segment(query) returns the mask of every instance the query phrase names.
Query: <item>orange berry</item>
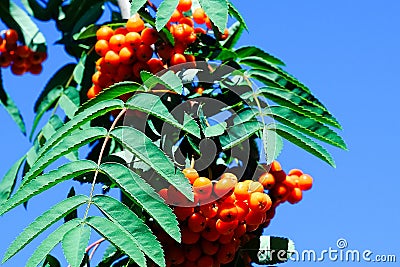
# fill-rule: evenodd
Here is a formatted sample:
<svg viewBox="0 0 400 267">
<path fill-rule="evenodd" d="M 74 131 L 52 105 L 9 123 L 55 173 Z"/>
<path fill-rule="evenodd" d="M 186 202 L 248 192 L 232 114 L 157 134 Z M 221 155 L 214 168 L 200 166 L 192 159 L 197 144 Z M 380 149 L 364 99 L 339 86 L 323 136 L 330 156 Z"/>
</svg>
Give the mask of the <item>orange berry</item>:
<svg viewBox="0 0 400 267">
<path fill-rule="evenodd" d="M 120 62 L 124 64 L 130 64 L 134 62 L 136 58 L 135 59 L 135 54 L 132 48 L 128 47 L 123 47 L 119 52 Z"/>
<path fill-rule="evenodd" d="M 210 196 L 212 192 L 212 187 L 213 189 L 212 183 L 208 178 L 204 177 L 200 177 L 196 179 L 193 184 L 193 188 L 194 192 L 198 194 L 200 199 L 200 200 L 204 200 L 210 197 Z"/>
<path fill-rule="evenodd" d="M 185 24 L 191 27 L 194 27 L 194 23 L 193 20 L 187 17 L 184 17 L 179 20 L 179 24 Z"/>
<path fill-rule="evenodd" d="M 225 32 L 221 34 L 220 39 L 222 40 L 226 40 L 229 36 L 229 31 L 227 28 L 223 31 Z"/>
<path fill-rule="evenodd" d="M 95 45 L 95 50 L 98 55 L 102 57 L 106 56 L 105 55 L 110 49 L 108 41 L 101 39 L 102 40 L 98 40 Z"/>
<path fill-rule="evenodd" d="M 137 33 L 142 31 L 145 27 L 144 22 L 138 15 L 134 15 L 129 19 L 128 20 L 126 24 L 126 27 L 129 32 L 137 32 Z"/>
<path fill-rule="evenodd" d="M 26 68 L 22 65 L 20 66 L 13 64 L 11 66 L 11 72 L 15 75 L 19 75 L 17 76 L 24 74 L 26 72 Z"/>
<path fill-rule="evenodd" d="M 282 184 L 278 184 L 270 190 L 270 195 L 275 199 L 281 201 L 285 201 L 287 197 L 290 193 L 290 191 L 288 187 L 286 185 Z"/>
<path fill-rule="evenodd" d="M 227 195 L 228 193 L 232 193 L 235 187 L 236 183 L 236 181 L 229 179 L 220 179 L 214 186 L 214 192 L 216 196 L 221 197 Z"/>
<path fill-rule="evenodd" d="M 120 59 L 119 54 L 112 50 L 109 50 L 105 55 L 105 57 L 104 58 L 106 63 L 111 65 L 114 66 L 118 66 L 120 62 Z"/>
<path fill-rule="evenodd" d="M 207 34 L 207 31 L 205 29 L 198 27 L 197 26 L 194 30 L 195 33 L 198 34 Z"/>
<path fill-rule="evenodd" d="M 186 202 L 186 197 L 172 185 L 171 184 L 168 188 L 168 203 L 171 204 L 175 205 L 179 205 Z"/>
<path fill-rule="evenodd" d="M 164 64 L 160 59 L 156 58 L 151 58 L 147 63 L 151 72 L 154 74 L 156 74 L 161 71 L 164 70 L 165 70 L 164 65 Z"/>
<path fill-rule="evenodd" d="M 120 34 L 116 34 L 111 37 L 109 41 L 109 48 L 118 53 L 125 45 L 125 35 Z"/>
<path fill-rule="evenodd" d="M 207 204 L 200 206 L 200 211 L 205 217 L 210 218 L 214 218 L 218 213 L 218 207 L 217 203 L 211 203 Z"/>
<path fill-rule="evenodd" d="M 235 232 L 234 231 L 238 226 L 238 220 L 229 221 L 227 222 L 220 219 L 218 219 L 216 223 L 216 227 L 217 231 L 223 235 L 231 234 Z"/>
<path fill-rule="evenodd" d="M 237 219 L 240 221 L 244 220 L 247 215 L 249 211 L 249 207 L 247 203 L 246 202 L 236 201 L 235 203 L 237 210 Z"/>
<path fill-rule="evenodd" d="M 251 193 L 255 192 L 259 192 L 263 193 L 264 192 L 264 188 L 262 184 L 260 182 L 256 181 L 252 181 L 249 183 L 249 187 L 248 192 Z"/>
<path fill-rule="evenodd" d="M 295 175 L 287 175 L 284 181 L 282 181 L 282 184 L 286 185 L 290 190 L 293 189 L 293 188 L 298 186 L 298 179 L 299 177 Z"/>
<path fill-rule="evenodd" d="M 146 62 L 152 58 L 153 53 L 153 49 L 148 45 L 142 44 L 137 48 L 136 55 L 138 60 L 144 62 Z"/>
<path fill-rule="evenodd" d="M 208 29 L 212 29 L 212 25 L 211 20 L 207 17 L 206 16 L 205 21 L 206 26 Z"/>
<path fill-rule="evenodd" d="M 243 236 L 247 231 L 247 227 L 246 223 L 239 223 L 238 227 L 235 229 L 234 233 L 234 237 L 239 238 Z"/>
<path fill-rule="evenodd" d="M 17 31 L 16 31 L 13 29 L 10 29 L 6 30 L 4 39 L 6 40 L 6 43 L 11 44 L 15 44 L 18 40 L 18 35 Z"/>
<path fill-rule="evenodd" d="M 299 176 L 303 175 L 303 172 L 299 169 L 291 169 L 288 173 L 288 175 L 295 175 L 301 177 Z"/>
<path fill-rule="evenodd" d="M 266 172 L 261 175 L 260 176 L 258 180 L 263 186 L 265 190 L 270 190 L 275 184 L 275 179 L 273 175 L 270 173 Z"/>
<path fill-rule="evenodd" d="M 180 0 L 178 4 L 177 9 L 178 10 L 182 12 L 185 12 L 190 10 L 192 5 L 192 0 Z"/>
<path fill-rule="evenodd" d="M 204 230 L 206 226 L 206 218 L 201 214 L 197 212 L 190 215 L 190 217 L 188 219 L 188 228 L 193 232 L 200 232 Z"/>
<path fill-rule="evenodd" d="M 207 16 L 206 15 L 203 9 L 201 8 L 196 8 L 193 13 L 193 20 L 198 24 L 204 24 L 206 21 Z"/>
<path fill-rule="evenodd" d="M 173 49 L 175 53 L 184 54 L 184 53 L 187 48 L 188 47 L 186 43 L 180 42 L 176 42 L 174 47 Z"/>
<path fill-rule="evenodd" d="M 44 55 L 47 53 L 43 52 L 44 53 L 40 52 L 31 52 L 29 58 L 30 62 L 33 64 L 39 64 L 43 62 L 45 58 Z"/>
<path fill-rule="evenodd" d="M 104 40 L 109 41 L 109 39 L 113 36 L 114 32 L 111 27 L 107 26 L 101 26 L 96 32 L 97 40 Z"/>
<path fill-rule="evenodd" d="M 9 53 L 5 52 L 6 53 L 1 53 L 0 56 L 0 66 L 2 67 L 6 67 L 10 66 L 10 65 L 12 61 L 12 57 Z"/>
<path fill-rule="evenodd" d="M 129 80 L 130 77 L 131 79 L 132 73 L 132 66 L 129 64 L 123 64 L 121 61 L 121 63 L 118 67 L 117 71 L 117 75 L 114 79 L 117 81 L 124 81 Z"/>
<path fill-rule="evenodd" d="M 219 239 L 220 235 L 220 234 L 216 229 L 216 222 L 215 218 L 209 219 L 211 218 L 207 218 L 206 223 L 206 225 L 205 229 L 201 232 L 201 236 L 205 239 L 209 241 L 213 242 Z"/>
<path fill-rule="evenodd" d="M 266 212 L 272 206 L 272 202 L 268 194 L 257 192 L 255 192 L 250 195 L 249 204 L 249 208 L 254 211 L 257 212 Z"/>
<path fill-rule="evenodd" d="M 87 95 L 88 99 L 92 99 L 93 98 L 98 94 L 100 93 L 102 89 L 98 86 L 96 85 L 94 85 L 88 90 Z"/>
<path fill-rule="evenodd" d="M 249 225 L 260 225 L 265 220 L 266 216 L 266 214 L 261 212 L 256 212 L 250 209 L 248 214 L 247 215 L 245 219 L 246 224 Z"/>
<path fill-rule="evenodd" d="M 272 172 L 275 172 L 282 171 L 282 168 L 279 162 L 278 161 L 274 161 L 272 162 L 270 167 Z"/>
<path fill-rule="evenodd" d="M 228 222 L 236 220 L 238 215 L 238 210 L 235 204 L 231 203 L 223 202 L 225 203 L 221 203 L 218 208 L 218 217 L 223 221 Z"/>
<path fill-rule="evenodd" d="M 121 34 L 125 36 L 128 32 L 129 33 L 130 32 L 126 29 L 128 28 L 122 27 L 120 27 L 116 29 L 115 28 L 114 35 Z"/>
<path fill-rule="evenodd" d="M 199 174 L 198 173 L 195 169 L 191 168 L 186 168 L 182 171 L 184 175 L 188 180 L 189 180 L 192 185 L 196 179 L 199 178 Z"/>
<path fill-rule="evenodd" d="M 168 44 L 163 43 L 157 46 L 157 52 L 160 57 L 164 60 L 169 60 L 172 56 L 174 54 L 174 50 L 173 47 Z"/>
<path fill-rule="evenodd" d="M 142 42 L 141 35 L 139 33 L 135 32 L 130 32 L 125 35 L 125 45 L 132 47 L 130 48 L 135 48 L 139 47 Z"/>
<path fill-rule="evenodd" d="M 158 39 L 159 38 L 158 33 L 155 29 L 151 28 L 145 28 L 141 33 L 141 38 L 143 43 L 147 45 L 151 45 L 155 43 Z"/>
<path fill-rule="evenodd" d="M 204 90 L 204 88 L 203 87 L 199 87 L 195 89 L 195 93 L 201 95 L 203 94 Z"/>
<path fill-rule="evenodd" d="M 176 9 L 175 9 L 169 21 L 170 22 L 178 22 L 183 16 L 181 12 Z"/>
<path fill-rule="evenodd" d="M 29 72 L 32 74 L 37 75 L 41 73 L 43 69 L 42 65 L 40 63 L 38 64 L 32 64 L 29 68 Z"/>
<path fill-rule="evenodd" d="M 287 201 L 292 204 L 295 204 L 301 201 L 302 199 L 302 192 L 300 188 L 294 188 L 291 192 L 287 198 Z"/>
<path fill-rule="evenodd" d="M 174 54 L 170 60 L 170 63 L 172 66 L 180 64 L 186 63 L 186 59 L 185 56 L 179 53 L 175 53 L 177 54 Z"/>
<path fill-rule="evenodd" d="M 167 266 L 174 265 L 178 265 L 183 263 L 185 260 L 185 258 L 181 249 L 182 248 L 172 245 L 174 246 L 169 246 L 167 250 L 166 249 L 166 253 L 165 257 L 169 263 L 169 265 L 167 262 Z"/>
<path fill-rule="evenodd" d="M 311 189 L 313 184 L 313 179 L 310 175 L 306 174 L 304 174 L 299 177 L 299 183 L 298 181 L 299 187 L 300 189 L 306 191 Z"/>
<path fill-rule="evenodd" d="M 248 184 L 247 184 L 243 182 L 239 182 L 236 186 L 234 190 L 234 192 L 236 199 L 241 200 L 239 201 L 244 201 L 249 199 L 249 195 L 248 188 L 249 190 Z"/>
<path fill-rule="evenodd" d="M 197 39 L 197 36 L 193 31 L 190 35 L 185 38 L 185 42 L 188 44 L 190 44 L 194 43 Z"/>
</svg>

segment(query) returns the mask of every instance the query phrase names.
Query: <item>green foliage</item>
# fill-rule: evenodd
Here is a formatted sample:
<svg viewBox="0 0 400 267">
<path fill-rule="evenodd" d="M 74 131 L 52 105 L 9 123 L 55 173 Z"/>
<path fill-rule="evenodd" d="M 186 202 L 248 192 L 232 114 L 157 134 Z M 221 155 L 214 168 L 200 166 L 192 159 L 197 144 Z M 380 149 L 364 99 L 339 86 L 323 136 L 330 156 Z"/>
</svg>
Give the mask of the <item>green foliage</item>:
<svg viewBox="0 0 400 267">
<path fill-rule="evenodd" d="M 172 185 L 191 202 L 194 198 L 191 186 L 180 170 L 191 160 L 203 157 L 200 142 L 206 139 L 215 143 L 217 154 L 212 166 L 222 163 L 227 166 L 236 159 L 228 155 L 233 148 L 242 152 L 247 147 L 253 166 L 268 164 L 277 159 L 283 148 L 283 138 L 331 165 L 335 165 L 333 158 L 321 144 L 328 144 L 341 149 L 347 149 L 345 142 L 333 128 L 341 129 L 341 125 L 306 85 L 285 70 L 283 61 L 255 46 L 235 47 L 247 25 L 240 13 L 229 0 L 194 0 L 192 9 L 201 6 L 211 20 L 213 35 L 199 35 L 196 42 L 185 51 L 199 59 L 194 69 L 166 71 L 159 76 L 142 70 L 140 79 L 115 83 L 89 101 L 85 95 L 92 83 L 90 76 L 95 70 L 96 54 L 93 49 L 96 39 L 96 32 L 103 23 L 115 29 L 125 25 L 119 13 L 113 10 L 110 22 L 99 21 L 105 9 L 117 4 L 116 0 L 74 0 L 70 1 L 52 0 L 47 1 L 21 0 L 26 12 L 11 0 L 0 2 L 0 17 L 8 26 L 16 29 L 25 43 L 34 49 L 46 50 L 45 39 L 31 18 L 53 22 L 62 35 L 58 41 L 76 61 L 65 65 L 56 71 L 39 94 L 34 106 L 35 115 L 30 133 L 31 149 L 13 165 L 0 182 L 0 216 L 60 183 L 73 180 L 93 183 L 87 195 L 77 195 L 71 190 L 67 198 L 50 208 L 32 222 L 12 243 L 3 258 L 3 262 L 11 258 L 41 234 L 59 221 L 64 222 L 44 240 L 28 261 L 26 266 L 60 266 L 59 261 L 49 254 L 56 245 L 61 243 L 65 257 L 71 267 L 89 266 L 87 247 L 93 229 L 111 244 L 99 266 L 118 266 L 115 262 L 126 264 L 134 262 L 141 267 L 146 265 L 146 257 L 160 266 L 166 266 L 163 248 L 156 238 L 151 226 L 157 224 L 178 243 L 181 239 L 179 224 L 173 211 L 157 193 L 161 185 L 165 188 Z M 179 1 L 175 0 L 163 0 L 158 8 L 149 4 L 147 0 L 131 1 L 131 14 L 139 13 L 148 26 L 156 28 L 162 42 L 174 44 L 174 38 L 166 26 Z M 0 81 L 0 101 L 24 134 L 26 131 L 22 116 Z M 105 195 L 112 188 L 121 192 L 121 200 Z M 102 185 L 103 194 L 93 195 L 98 183 Z M 143 115 L 137 122 L 129 123 L 129 116 Z M 220 40 L 225 28 L 230 29 L 227 40 Z M 99 209 L 102 216 L 92 216 L 92 207 Z M 78 216 L 78 207 L 86 206 L 84 215 Z M 19 176 L 23 176 L 21 185 L 13 192 Z M 59 160 L 64 156 L 71 161 L 66 163 Z M 211 103 L 217 102 L 227 104 L 220 107 Z M 232 25 L 228 25 L 228 15 L 233 19 Z M 200 88 L 205 89 L 201 94 L 196 91 Z M 85 158 L 81 155 L 83 151 L 88 152 Z M 180 111 L 181 105 L 189 108 Z M 276 264 L 273 260 L 264 264 Z M 51 116 L 45 116 L 51 110 Z"/>
</svg>

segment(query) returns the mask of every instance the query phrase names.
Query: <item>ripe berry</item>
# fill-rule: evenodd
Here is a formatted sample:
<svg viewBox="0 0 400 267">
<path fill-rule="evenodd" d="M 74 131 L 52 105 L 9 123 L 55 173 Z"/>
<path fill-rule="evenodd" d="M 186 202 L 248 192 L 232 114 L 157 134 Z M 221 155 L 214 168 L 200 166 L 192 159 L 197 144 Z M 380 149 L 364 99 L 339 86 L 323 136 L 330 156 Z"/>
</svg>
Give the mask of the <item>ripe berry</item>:
<svg viewBox="0 0 400 267">
<path fill-rule="evenodd" d="M 32 64 L 29 68 L 29 72 L 32 74 L 37 75 L 41 73 L 43 69 L 42 65 L 40 64 Z"/>
<path fill-rule="evenodd" d="M 191 231 L 191 230 L 186 227 L 183 227 L 181 230 L 181 240 L 183 244 L 189 244 L 187 245 L 196 244 L 200 238 L 200 233 L 196 232 L 196 233 Z"/>
<path fill-rule="evenodd" d="M 166 258 L 170 263 L 175 265 L 182 264 L 185 260 L 185 258 L 182 252 L 181 248 L 180 248 L 176 246 L 169 246 L 166 252 Z M 167 264 L 168 266 L 168 263 Z"/>
<path fill-rule="evenodd" d="M 275 172 L 282 171 L 282 168 L 279 162 L 278 161 L 274 161 L 272 162 L 270 167 L 272 172 Z"/>
<path fill-rule="evenodd" d="M 24 66 L 20 66 L 13 64 L 11 66 L 11 71 L 14 75 L 18 75 L 18 76 L 23 74 L 27 71 L 26 70 Z"/>
<path fill-rule="evenodd" d="M 115 28 L 114 35 L 121 34 L 125 36 L 128 32 L 129 33 L 130 32 L 126 29 L 128 28 L 122 27 L 120 27 L 116 29 Z"/>
<path fill-rule="evenodd" d="M 248 192 L 250 193 L 257 192 L 261 192 L 261 194 L 264 190 L 264 187 L 263 186 L 260 182 L 256 181 L 252 181 L 250 182 L 249 183 L 249 187 Z"/>
<path fill-rule="evenodd" d="M 267 194 L 258 192 L 255 192 L 250 195 L 249 206 L 250 209 L 256 212 L 265 212 L 271 207 L 272 203 L 271 199 L 270 198 Z"/>
<path fill-rule="evenodd" d="M 198 24 L 204 24 L 206 21 L 207 16 L 206 15 L 203 9 L 201 8 L 196 8 L 193 13 L 193 20 Z"/>
<path fill-rule="evenodd" d="M 105 55 L 110 49 L 108 41 L 101 39 L 102 40 L 98 40 L 95 45 L 95 50 L 98 55 L 102 57 L 106 56 Z"/>
<path fill-rule="evenodd" d="M 175 9 L 169 21 L 172 22 L 178 22 L 183 16 L 181 12 L 176 9 Z"/>
<path fill-rule="evenodd" d="M 230 263 L 234 259 L 236 251 L 234 244 L 228 244 L 226 245 L 221 247 L 217 254 L 217 259 L 219 263 L 224 264 Z"/>
<path fill-rule="evenodd" d="M 140 78 L 140 72 L 144 70 L 148 71 L 149 69 L 148 65 L 144 62 L 139 62 L 141 61 L 137 62 L 133 65 L 133 73 L 136 78 Z"/>
<path fill-rule="evenodd" d="M 256 212 L 250 209 L 248 214 L 247 215 L 245 219 L 246 224 L 249 225 L 260 225 L 265 220 L 266 216 L 266 214 L 261 212 Z"/>
<path fill-rule="evenodd" d="M 220 179 L 214 186 L 214 192 L 216 196 L 221 197 L 225 196 L 226 195 L 230 192 L 232 193 L 236 185 L 236 183 L 234 180 L 230 179 Z"/>
<path fill-rule="evenodd" d="M 303 172 L 299 169 L 291 169 L 288 173 L 288 175 L 295 175 L 301 177 L 299 176 L 303 175 Z"/>
<path fill-rule="evenodd" d="M 313 182 L 313 178 L 309 175 L 308 174 L 304 174 L 299 177 L 299 188 L 302 190 L 306 191 L 311 189 L 312 187 Z"/>
<path fill-rule="evenodd" d="M 296 188 L 293 189 L 287 198 L 288 202 L 292 204 L 295 204 L 301 201 L 302 199 L 302 193 L 301 189 L 296 187 Z"/>
<path fill-rule="evenodd" d="M 28 46 L 24 45 L 22 46 L 18 46 L 15 52 L 15 56 L 16 55 L 22 58 L 27 58 L 29 57 L 31 53 L 31 49 Z"/>
<path fill-rule="evenodd" d="M 88 90 L 87 95 L 88 99 L 92 99 L 93 98 L 99 93 L 100 93 L 101 89 L 99 86 L 95 85 L 94 85 Z"/>
<path fill-rule="evenodd" d="M 126 46 L 130 46 L 133 49 L 137 48 L 142 42 L 141 35 L 139 33 L 135 32 L 130 32 L 125 35 L 125 44 Z"/>
<path fill-rule="evenodd" d="M 18 33 L 13 29 L 7 29 L 5 33 L 5 37 L 6 43 L 11 44 L 15 44 L 18 40 Z"/>
<path fill-rule="evenodd" d="M 246 202 L 236 201 L 235 204 L 238 212 L 237 217 L 238 220 L 240 221 L 244 220 L 247 215 L 249 211 L 249 207 L 247 203 Z"/>
<path fill-rule="evenodd" d="M 137 48 L 136 55 L 138 60 L 144 62 L 146 62 L 151 59 L 151 58 L 153 54 L 153 49 L 148 45 L 142 44 Z"/>
<path fill-rule="evenodd" d="M 210 218 L 214 218 L 218 213 L 218 207 L 217 203 L 213 202 L 214 203 L 211 203 L 200 206 L 200 211 L 205 217 Z"/>
<path fill-rule="evenodd" d="M 215 242 L 212 242 L 205 239 L 202 239 L 200 242 L 201 248 L 203 253 L 210 256 L 215 255 L 218 251 L 220 246 L 219 243 Z"/>
<path fill-rule="evenodd" d="M 224 235 L 221 235 L 218 240 L 219 243 L 222 244 L 228 244 L 232 242 L 234 236 L 234 232 L 229 233 Z"/>
<path fill-rule="evenodd" d="M 271 173 L 265 172 L 260 176 L 258 180 L 263 186 L 265 190 L 270 190 L 275 184 L 275 179 L 273 175 Z"/>
<path fill-rule="evenodd" d="M 194 208 L 192 207 L 184 207 L 176 206 L 178 207 L 174 207 L 174 213 L 179 221 L 183 221 L 187 219 L 187 218 L 193 214 L 194 210 Z"/>
<path fill-rule="evenodd" d="M 249 196 L 248 188 L 249 188 L 247 184 L 243 182 L 239 182 L 236 186 L 234 190 L 234 192 L 236 199 L 243 201 L 248 200 Z"/>
<path fill-rule="evenodd" d="M 178 4 L 177 9 L 178 10 L 182 12 L 185 12 L 190 10 L 192 5 L 192 0 L 180 0 Z"/>
<path fill-rule="evenodd" d="M 179 20 L 179 24 L 185 24 L 191 27 L 194 27 L 194 23 L 193 20 L 187 17 L 184 17 Z"/>
<path fill-rule="evenodd" d="M 221 203 L 218 208 L 218 217 L 223 221 L 228 222 L 236 220 L 238 215 L 238 211 L 236 205 L 232 203 L 228 203 L 224 202 L 225 203 Z"/>
<path fill-rule="evenodd" d="M 187 199 L 181 192 L 177 190 L 174 186 L 170 185 L 168 189 L 168 202 L 169 204 L 178 205 L 185 203 Z"/>
<path fill-rule="evenodd" d="M 125 45 L 125 35 L 120 34 L 116 34 L 111 37 L 109 41 L 109 48 L 118 53 Z"/>
<path fill-rule="evenodd" d="M 270 190 L 270 195 L 275 199 L 281 201 L 285 201 L 287 197 L 290 193 L 290 191 L 286 185 L 282 184 L 278 184 Z"/>
<path fill-rule="evenodd" d="M 152 28 L 145 28 L 141 33 L 141 38 L 143 43 L 147 45 L 151 45 L 155 43 L 158 39 L 158 34 L 156 30 Z"/>
<path fill-rule="evenodd" d="M 204 230 L 201 232 L 201 236 L 205 239 L 212 242 L 216 241 L 220 237 L 220 233 L 216 230 L 216 222 L 215 218 L 211 219 L 207 218 L 206 222 L 206 226 Z"/>
<path fill-rule="evenodd" d="M 104 40 L 109 41 L 109 39 L 113 36 L 114 32 L 109 26 L 102 26 L 102 27 L 98 29 L 96 33 L 97 39 L 98 40 Z"/>
<path fill-rule="evenodd" d="M 206 226 L 206 218 L 201 214 L 197 212 L 195 213 L 193 213 L 188 219 L 188 228 L 193 232 L 200 232 L 204 230 Z"/>
<path fill-rule="evenodd" d="M 126 24 L 126 27 L 129 32 L 137 32 L 137 33 L 142 31 L 145 27 L 144 22 L 138 15 L 134 15 L 129 19 L 128 20 Z"/>
<path fill-rule="evenodd" d="M 208 255 L 204 255 L 200 257 L 197 262 L 197 266 L 206 267 L 213 267 L 214 262 L 214 258 Z"/>
<path fill-rule="evenodd" d="M 186 63 L 186 59 L 184 55 L 177 53 L 175 54 L 174 54 L 170 60 L 170 63 L 172 66 L 180 64 Z"/>
<path fill-rule="evenodd" d="M 216 223 L 216 227 L 217 231 L 223 235 L 230 234 L 234 232 L 234 231 L 238 226 L 238 220 L 228 221 L 224 221 L 220 219 L 218 219 Z"/>
<path fill-rule="evenodd" d="M 202 251 L 199 245 L 197 244 L 193 244 L 195 245 L 186 245 L 184 248 L 184 254 L 186 259 L 190 261 L 195 261 L 202 255 Z"/>
<path fill-rule="evenodd" d="M 194 192 L 198 194 L 201 201 L 209 198 L 212 192 L 212 184 L 210 180 L 208 178 L 204 177 L 200 177 L 196 179 L 193 184 L 193 188 Z"/>
<path fill-rule="evenodd" d="M 106 63 L 111 65 L 114 66 L 118 66 L 120 62 L 120 59 L 119 54 L 112 50 L 109 50 L 105 55 L 105 57 L 104 58 Z"/>
<path fill-rule="evenodd" d="M 135 60 L 135 54 L 132 48 L 128 47 L 123 47 L 119 52 L 120 62 L 124 64 L 132 64 Z"/>
<path fill-rule="evenodd" d="M 163 70 L 165 70 L 164 65 L 164 64 L 160 59 L 156 58 L 151 58 L 148 62 L 147 60 L 147 64 L 149 67 L 150 71 L 154 74 L 156 74 Z"/>
</svg>

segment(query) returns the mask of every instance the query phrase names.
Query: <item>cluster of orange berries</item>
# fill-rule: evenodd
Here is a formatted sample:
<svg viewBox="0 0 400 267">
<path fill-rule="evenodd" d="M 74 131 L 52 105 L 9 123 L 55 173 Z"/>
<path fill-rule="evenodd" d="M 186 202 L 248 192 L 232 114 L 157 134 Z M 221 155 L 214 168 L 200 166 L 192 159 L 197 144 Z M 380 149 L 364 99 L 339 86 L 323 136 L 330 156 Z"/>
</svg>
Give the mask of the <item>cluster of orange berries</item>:
<svg viewBox="0 0 400 267">
<path fill-rule="evenodd" d="M 145 70 L 155 74 L 168 68 L 168 67 L 184 63 L 195 62 L 196 59 L 194 55 L 187 53 L 188 47 L 195 42 L 200 34 L 207 34 L 206 30 L 200 27 L 201 24 L 206 24 L 207 28 L 211 28 L 211 24 L 203 9 L 198 8 L 194 11 L 192 16 L 185 16 L 183 12 L 190 11 L 192 4 L 191 0 L 180 0 L 176 9 L 167 25 L 174 38 L 175 43 L 173 46 L 161 38 L 158 32 L 153 28 L 147 27 L 139 15 L 135 15 L 128 20 L 125 27 L 121 27 L 114 30 L 108 26 L 103 26 L 96 32 L 97 40 L 94 48 L 96 52 L 100 57 L 96 63 L 96 67 L 97 71 L 92 77 L 93 86 L 88 90 L 87 95 L 89 99 L 93 98 L 102 90 L 117 82 L 124 81 L 132 81 L 141 82 L 140 72 Z M 221 39 L 228 37 L 227 30 L 221 37 Z M 199 26 L 195 28 L 195 22 Z"/>
<path fill-rule="evenodd" d="M 292 170 L 286 175 L 276 160 L 271 166 L 271 170 L 261 175 L 258 181 L 246 180 L 238 182 L 237 177 L 231 173 L 224 173 L 217 182 L 204 177 L 200 177 L 197 171 L 192 168 L 184 169 L 183 173 L 193 186 L 194 202 L 190 202 L 178 191 L 172 186 L 160 190 L 159 193 L 166 203 L 173 207 L 174 212 L 180 224 L 182 239 L 181 245 L 174 241 L 164 232 L 158 229 L 157 235 L 166 250 L 166 256 L 167 266 L 196 267 L 215 267 L 232 262 L 240 246 L 249 240 L 249 234 L 261 227 L 266 228 L 274 216 L 276 207 L 283 202 L 298 203 L 299 199 L 296 188 L 307 191 L 313 185 L 311 176 L 304 174 L 299 170 Z M 282 188 L 286 189 L 284 194 Z"/>
<path fill-rule="evenodd" d="M 32 74 L 40 74 L 42 71 L 42 62 L 47 58 L 47 54 L 44 52 L 35 52 L 31 50 L 28 46 L 18 44 L 18 33 L 12 29 L 7 29 L 0 37 L 0 66 L 4 68 L 11 66 L 11 72 L 16 75 L 21 75 L 26 72 L 30 72 Z"/>
</svg>

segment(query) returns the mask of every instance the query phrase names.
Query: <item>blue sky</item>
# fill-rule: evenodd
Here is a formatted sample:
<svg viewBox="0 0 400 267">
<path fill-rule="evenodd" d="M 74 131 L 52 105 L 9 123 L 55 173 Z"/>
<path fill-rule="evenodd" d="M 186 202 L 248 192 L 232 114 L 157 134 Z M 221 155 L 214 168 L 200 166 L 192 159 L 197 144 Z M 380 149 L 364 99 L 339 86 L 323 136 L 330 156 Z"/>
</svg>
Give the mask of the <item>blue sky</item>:
<svg viewBox="0 0 400 267">
<path fill-rule="evenodd" d="M 400 95 L 400 89 L 397 80 L 399 73 L 400 51 L 399 18 L 400 1 L 388 0 L 383 2 L 354 0 L 322 1 L 318 0 L 292 1 L 272 1 L 264 0 L 234 1 L 248 23 L 249 33 L 244 35 L 239 45 L 257 45 L 283 60 L 287 65 L 286 69 L 310 87 L 343 125 L 342 134 L 350 149 L 346 152 L 329 147 L 338 165 L 335 169 L 290 144 L 285 143 L 285 148 L 279 159 L 285 169 L 300 168 L 314 177 L 315 184 L 312 190 L 305 193 L 303 201 L 296 205 L 285 204 L 279 207 L 275 218 L 265 233 L 294 239 L 298 250 L 313 249 L 317 251 L 336 247 L 336 241 L 340 238 L 346 238 L 349 249 L 370 250 L 377 254 L 396 254 L 400 262 L 399 239 L 400 212 L 397 204 L 400 185 L 398 167 L 400 144 L 398 139 L 400 128 L 398 121 L 399 112 L 397 108 Z M 61 48 L 52 45 L 59 36 L 51 30 L 53 25 L 40 24 L 50 44 L 49 59 L 44 65 L 44 73 L 40 76 L 26 75 L 22 77 L 11 76 L 8 69 L 2 70 L 5 87 L 21 108 L 29 130 L 33 120 L 32 106 L 45 82 L 55 69 L 72 60 L 66 57 Z M 4 253 L 5 249 L 24 227 L 49 206 L 64 198 L 69 185 L 52 191 L 31 201 L 27 212 L 21 206 L 0 218 L 0 254 Z M 29 147 L 29 142 L 20 133 L 4 110 L 0 107 L 0 147 L 0 177 Z M 1 266 L 22 266 L 38 242 L 36 241 L 15 258 Z M 344 263 L 324 261 L 319 263 L 288 263 L 284 266 L 340 266 Z M 378 263 L 345 263 L 346 265 L 378 265 Z M 87 192 L 87 187 L 76 186 L 79 192 Z M 397 265 L 388 263 L 384 266 Z"/>
</svg>

